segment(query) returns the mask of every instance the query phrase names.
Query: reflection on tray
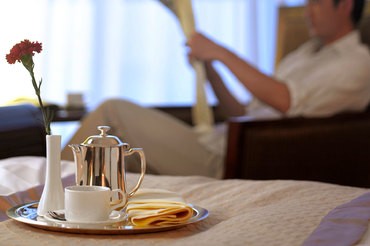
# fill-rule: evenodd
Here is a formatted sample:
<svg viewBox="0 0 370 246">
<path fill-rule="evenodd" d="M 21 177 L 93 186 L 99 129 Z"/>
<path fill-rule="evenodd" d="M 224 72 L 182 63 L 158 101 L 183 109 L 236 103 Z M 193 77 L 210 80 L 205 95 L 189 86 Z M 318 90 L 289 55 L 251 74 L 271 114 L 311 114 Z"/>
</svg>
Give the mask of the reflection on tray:
<svg viewBox="0 0 370 246">
<path fill-rule="evenodd" d="M 36 220 L 38 215 L 37 214 L 37 208 L 38 203 L 33 203 L 28 206 L 23 206 L 17 209 L 16 212 L 20 216 L 24 218 L 32 220 Z"/>
</svg>

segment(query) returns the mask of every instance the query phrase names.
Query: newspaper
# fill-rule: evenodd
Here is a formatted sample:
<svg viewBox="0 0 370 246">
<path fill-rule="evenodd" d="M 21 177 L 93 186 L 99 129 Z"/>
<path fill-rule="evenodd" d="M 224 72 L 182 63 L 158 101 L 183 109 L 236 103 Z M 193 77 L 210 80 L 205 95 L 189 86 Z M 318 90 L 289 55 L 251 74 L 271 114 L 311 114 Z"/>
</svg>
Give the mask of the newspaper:
<svg viewBox="0 0 370 246">
<path fill-rule="evenodd" d="M 206 75 L 205 67 L 202 61 L 194 61 L 192 65 L 196 75 L 196 102 L 192 108 L 192 120 L 194 125 L 196 129 L 199 133 L 209 132 L 213 129 L 214 121 L 213 112 L 211 108 L 208 103 L 205 91 Z M 196 29 L 194 16 L 192 6 L 191 0 L 159 0 L 173 12 L 179 21 L 181 25 L 184 34 L 187 39 L 189 39 Z"/>
</svg>

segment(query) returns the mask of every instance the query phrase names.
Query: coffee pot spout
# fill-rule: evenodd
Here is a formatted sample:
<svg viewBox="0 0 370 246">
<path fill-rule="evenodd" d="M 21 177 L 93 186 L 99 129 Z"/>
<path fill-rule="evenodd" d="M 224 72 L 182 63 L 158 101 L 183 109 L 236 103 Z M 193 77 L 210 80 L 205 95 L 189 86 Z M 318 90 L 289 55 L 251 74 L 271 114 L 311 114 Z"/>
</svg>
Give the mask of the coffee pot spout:
<svg viewBox="0 0 370 246">
<path fill-rule="evenodd" d="M 76 183 L 78 184 L 81 177 L 83 173 L 84 153 L 86 153 L 86 151 L 84 151 L 84 147 L 85 149 L 86 147 L 79 144 L 69 144 L 71 145 L 67 145 L 72 149 L 73 152 L 74 160 L 76 167 Z"/>
<path fill-rule="evenodd" d="M 83 151 L 82 150 L 83 146 L 79 144 L 69 144 L 71 145 L 67 145 L 72 149 L 75 161 L 79 162 L 80 159 L 81 161 L 82 156 L 81 156 Z"/>
</svg>

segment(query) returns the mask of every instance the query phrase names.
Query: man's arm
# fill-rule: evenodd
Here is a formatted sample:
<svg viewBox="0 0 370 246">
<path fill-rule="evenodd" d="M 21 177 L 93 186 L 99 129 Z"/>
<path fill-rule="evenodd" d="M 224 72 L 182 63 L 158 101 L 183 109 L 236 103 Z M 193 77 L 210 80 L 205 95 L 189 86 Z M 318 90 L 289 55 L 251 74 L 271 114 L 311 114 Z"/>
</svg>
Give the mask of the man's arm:
<svg viewBox="0 0 370 246">
<path fill-rule="evenodd" d="M 273 78 L 262 73 L 240 58 L 233 53 L 225 49 L 219 59 L 223 63 L 227 66 L 230 70 L 247 89 L 256 97 L 260 100 L 283 113 L 285 113 L 289 110 L 290 106 L 290 95 L 289 90 L 286 84 L 280 82 Z"/>
<path fill-rule="evenodd" d="M 233 96 L 225 85 L 222 79 L 218 73 L 214 68 L 211 61 L 206 61 L 205 64 L 207 74 L 207 78 L 210 83 L 215 94 L 219 101 L 219 105 L 221 109 L 228 117 L 239 116 L 245 115 L 246 106 L 242 104 Z"/>
<path fill-rule="evenodd" d="M 195 33 L 188 42 L 188 44 L 191 49 L 189 56 L 192 58 L 208 61 L 217 60 L 223 63 L 254 96 L 260 100 L 281 112 L 286 113 L 290 107 L 290 94 L 287 85 L 277 80 L 262 73 L 243 60 L 235 54 L 222 46 L 215 43 L 201 34 Z M 220 84 L 214 87 L 221 87 Z"/>
</svg>

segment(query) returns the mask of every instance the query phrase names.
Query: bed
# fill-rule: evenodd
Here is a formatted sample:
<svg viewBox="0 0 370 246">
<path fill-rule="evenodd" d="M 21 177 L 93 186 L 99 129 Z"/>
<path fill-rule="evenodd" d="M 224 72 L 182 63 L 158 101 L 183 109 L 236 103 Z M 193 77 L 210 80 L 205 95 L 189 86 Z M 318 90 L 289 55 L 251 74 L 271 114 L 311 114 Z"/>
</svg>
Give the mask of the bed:
<svg viewBox="0 0 370 246">
<path fill-rule="evenodd" d="M 0 187 L 1 196 L 0 203 L 1 210 L 0 239 L 1 243 L 7 245 L 110 245 L 303 245 L 364 245 L 369 244 L 367 230 L 368 220 L 370 216 L 370 196 L 367 189 L 309 181 L 277 180 L 262 181 L 233 179 L 221 180 L 197 176 L 164 176 L 146 175 L 142 187 L 147 188 L 159 188 L 177 192 L 185 198 L 187 202 L 199 206 L 208 210 L 209 216 L 203 220 L 177 229 L 161 232 L 132 235 L 90 235 L 55 232 L 44 230 L 16 221 L 7 218 L 5 211 L 13 206 L 38 200 L 41 193 L 44 177 L 45 157 L 22 156 L 0 160 L 0 171 L 2 181 Z M 64 185 L 72 184 L 74 180 L 74 163 L 67 161 L 62 161 L 62 175 Z M 132 173 L 127 173 L 128 183 L 134 183 L 139 175 Z"/>
</svg>

